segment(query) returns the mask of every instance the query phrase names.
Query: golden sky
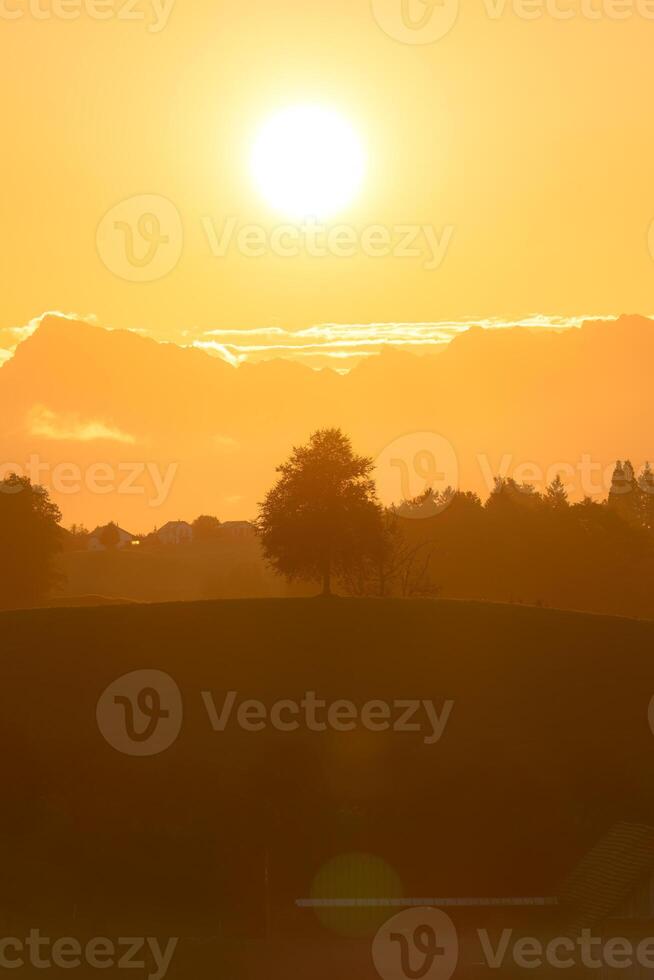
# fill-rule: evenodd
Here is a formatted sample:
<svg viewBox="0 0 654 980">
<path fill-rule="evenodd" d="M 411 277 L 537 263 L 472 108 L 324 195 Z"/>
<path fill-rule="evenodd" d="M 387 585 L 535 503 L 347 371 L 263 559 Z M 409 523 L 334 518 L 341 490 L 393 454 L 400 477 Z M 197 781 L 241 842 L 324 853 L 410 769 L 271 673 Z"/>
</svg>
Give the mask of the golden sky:
<svg viewBox="0 0 654 980">
<path fill-rule="evenodd" d="M 654 4 L 636 0 L 550 0 L 538 19 L 527 18 L 539 1 L 465 0 L 449 32 L 432 43 L 406 43 L 380 27 L 398 22 L 400 0 L 250 0 L 246 3 L 193 0 L 16 0 L 1 0 L 0 27 L 4 175 L 0 248 L 3 287 L 1 328 L 17 327 L 48 309 L 94 316 L 105 325 L 140 328 L 163 340 L 243 328 L 307 329 L 316 324 L 427 323 L 548 314 L 565 317 L 650 310 L 654 269 L 647 232 L 654 217 L 654 151 L 650 105 L 654 82 Z M 267 236 L 288 220 L 271 209 L 254 187 L 249 162 L 257 132 L 275 112 L 300 104 L 325 105 L 348 121 L 363 145 L 368 165 L 360 194 L 324 225 L 354 228 L 354 254 L 276 254 L 268 236 L 261 256 L 246 255 L 235 237 L 244 226 L 261 226 Z M 157 267 L 132 266 L 126 279 L 106 239 L 119 222 L 136 224 L 140 213 L 158 216 L 168 240 Z M 396 248 L 403 227 L 415 227 L 415 255 L 372 255 L 361 245 L 370 226 L 383 226 Z M 216 254 L 216 242 L 229 226 L 236 230 L 224 255 Z M 453 0 L 433 17 L 454 15 Z M 416 17 L 426 13 L 422 0 L 412 0 Z"/>
</svg>

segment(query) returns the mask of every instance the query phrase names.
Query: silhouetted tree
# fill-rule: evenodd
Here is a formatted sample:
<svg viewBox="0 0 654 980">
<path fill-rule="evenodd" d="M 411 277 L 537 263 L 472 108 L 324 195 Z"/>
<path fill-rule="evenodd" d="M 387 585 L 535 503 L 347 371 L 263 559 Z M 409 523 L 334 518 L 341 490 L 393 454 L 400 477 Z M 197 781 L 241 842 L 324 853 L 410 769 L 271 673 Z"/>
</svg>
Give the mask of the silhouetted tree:
<svg viewBox="0 0 654 980">
<path fill-rule="evenodd" d="M 118 546 L 120 542 L 120 531 L 118 526 L 115 522 L 110 522 L 100 531 L 99 539 L 103 546 L 108 550 L 115 550 Z"/>
<path fill-rule="evenodd" d="M 350 441 L 339 429 L 324 429 L 312 434 L 308 445 L 294 448 L 289 460 L 277 468 L 280 478 L 260 506 L 260 513 L 256 525 L 262 540 L 265 557 L 275 570 L 288 578 L 322 582 L 323 595 L 330 595 L 333 578 L 351 571 L 363 558 L 377 559 L 384 548 L 382 509 L 376 498 L 375 486 L 371 476 L 373 460 L 354 454 Z"/>
<path fill-rule="evenodd" d="M 193 540 L 197 542 L 203 542 L 215 540 L 220 530 L 221 524 L 217 517 L 206 515 L 201 515 L 192 523 L 193 533 Z"/>
<path fill-rule="evenodd" d="M 533 509 L 542 502 L 542 498 L 531 484 L 523 483 L 519 484 L 512 478 L 497 477 L 494 482 L 494 487 L 486 503 L 486 508 L 491 511 L 512 513 L 518 510 Z"/>
<path fill-rule="evenodd" d="M 7 607 L 29 605 L 42 600 L 57 580 L 58 574 L 54 567 L 54 558 L 62 545 L 61 512 L 51 501 L 46 490 L 39 486 L 33 486 L 28 478 L 11 475 L 0 481 L 0 605 Z"/>
<path fill-rule="evenodd" d="M 436 491 L 430 486 L 420 495 L 412 499 L 404 500 L 394 508 L 398 516 L 414 519 L 423 519 L 435 516 L 442 512 L 450 503 L 455 493 L 452 487 L 448 487 L 443 491 Z"/>
<path fill-rule="evenodd" d="M 639 512 L 640 522 L 643 527 L 650 531 L 654 530 L 654 473 L 649 462 L 646 462 L 638 480 L 639 494 Z"/>
<path fill-rule="evenodd" d="M 383 513 L 383 543 L 373 556 L 364 556 L 342 575 L 342 581 L 348 595 L 386 597 L 394 596 L 409 597 L 434 597 L 441 591 L 430 576 L 435 543 L 429 539 L 412 540 L 406 532 L 409 522 L 401 517 L 394 508 Z M 407 506 L 412 502 L 404 502 Z"/>
<path fill-rule="evenodd" d="M 561 478 L 558 474 L 553 482 L 547 487 L 545 499 L 548 505 L 556 509 L 564 508 L 569 506 L 568 496 Z"/>
<path fill-rule="evenodd" d="M 654 575 L 654 536 L 644 516 L 645 500 L 654 500 L 654 476 L 646 467 L 636 487 L 632 466 L 621 464 L 611 505 L 589 499 L 570 505 L 562 481 L 555 479 L 543 494 L 510 478 L 498 478 L 484 507 L 475 495 L 454 493 L 445 508 L 423 508 L 425 495 L 399 508 L 403 544 L 411 549 L 418 548 L 416 555 L 429 555 L 428 583 L 440 586 L 440 594 L 458 598 L 479 598 L 636 615 L 654 615 L 654 603 L 650 583 Z M 617 502 L 625 497 L 639 502 L 641 516 L 635 521 L 630 507 L 623 510 Z M 393 582 L 391 595 L 402 595 L 401 589 Z"/>
<path fill-rule="evenodd" d="M 635 477 L 634 469 L 630 461 L 623 463 L 619 460 L 614 471 L 608 501 L 609 506 L 624 520 L 633 524 L 639 524 L 639 491 L 638 482 Z"/>
<path fill-rule="evenodd" d="M 62 542 L 63 550 L 68 552 L 75 551 L 86 550 L 88 546 L 89 532 L 87 528 L 82 524 L 73 524 L 68 530 L 63 532 L 63 537 Z"/>
</svg>

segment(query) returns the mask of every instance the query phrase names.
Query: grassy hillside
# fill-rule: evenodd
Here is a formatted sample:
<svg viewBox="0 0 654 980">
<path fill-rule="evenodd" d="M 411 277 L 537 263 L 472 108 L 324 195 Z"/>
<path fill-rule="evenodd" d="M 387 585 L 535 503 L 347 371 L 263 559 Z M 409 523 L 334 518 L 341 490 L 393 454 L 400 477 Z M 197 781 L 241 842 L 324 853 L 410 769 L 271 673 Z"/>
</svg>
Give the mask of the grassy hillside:
<svg viewBox="0 0 654 980">
<path fill-rule="evenodd" d="M 297 908 L 296 899 L 348 887 L 328 862 L 355 853 L 373 855 L 389 875 L 371 888 L 399 887 L 409 896 L 550 895 L 591 845 L 618 819 L 653 819 L 654 739 L 648 724 L 648 703 L 654 692 L 654 624 L 520 607 L 435 601 L 305 600 L 238 601 L 47 610 L 1 614 L 2 656 L 0 707 L 6 791 L 0 815 L 6 917 L 14 929 L 41 924 L 62 934 L 180 935 L 180 950 L 169 976 L 207 975 L 248 976 L 243 941 L 280 943 L 274 958 L 266 952 L 269 976 L 297 975 L 299 949 L 340 951 L 312 965 L 312 977 L 344 975 L 345 963 L 365 980 L 370 969 L 366 943 L 338 939 L 352 923 L 319 921 L 311 910 Z M 201 693 L 211 691 L 218 709 L 231 690 L 269 706 L 283 698 L 299 702 L 309 690 L 328 701 L 420 699 L 455 702 L 440 742 L 425 744 L 426 732 L 314 731 L 244 731 L 233 720 L 224 732 L 213 732 Z M 110 682 L 137 668 L 164 671 L 179 685 L 185 713 L 179 738 L 163 753 L 141 758 L 119 753 L 103 739 L 96 722 L 97 701 Z M 366 864 L 354 858 L 359 889 L 366 890 Z"/>
</svg>

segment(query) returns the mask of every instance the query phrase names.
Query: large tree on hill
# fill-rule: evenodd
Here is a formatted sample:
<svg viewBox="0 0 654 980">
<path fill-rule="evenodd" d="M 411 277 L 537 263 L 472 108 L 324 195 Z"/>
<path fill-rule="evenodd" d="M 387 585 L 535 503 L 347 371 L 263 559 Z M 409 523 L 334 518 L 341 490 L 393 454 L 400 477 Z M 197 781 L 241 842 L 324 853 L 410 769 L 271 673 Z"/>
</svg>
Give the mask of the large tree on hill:
<svg viewBox="0 0 654 980">
<path fill-rule="evenodd" d="M 334 577 L 345 574 L 366 558 L 375 558 L 384 547 L 383 511 L 377 499 L 371 473 L 374 465 L 371 459 L 354 454 L 350 441 L 338 428 L 315 431 L 307 445 L 294 449 L 289 459 L 276 470 L 281 476 L 261 505 L 257 525 L 266 558 L 275 570 L 290 579 L 322 582 L 323 595 L 330 595 Z"/>
<path fill-rule="evenodd" d="M 29 479 L 13 475 L 0 481 L 0 606 L 9 607 L 30 605 L 43 600 L 58 577 L 53 565 L 54 556 L 61 549 L 63 533 L 59 525 L 61 514 L 58 508 L 50 501 L 47 491 L 42 487 L 32 485 Z"/>
</svg>

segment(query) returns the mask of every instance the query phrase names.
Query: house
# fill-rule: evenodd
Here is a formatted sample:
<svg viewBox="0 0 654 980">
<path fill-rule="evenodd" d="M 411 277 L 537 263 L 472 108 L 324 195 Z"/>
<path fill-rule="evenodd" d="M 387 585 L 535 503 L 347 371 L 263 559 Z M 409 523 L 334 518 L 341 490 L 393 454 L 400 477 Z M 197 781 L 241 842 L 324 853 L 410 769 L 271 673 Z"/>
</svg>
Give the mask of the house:
<svg viewBox="0 0 654 980">
<path fill-rule="evenodd" d="M 187 521 L 169 521 L 157 531 L 156 535 L 160 543 L 167 545 L 178 545 L 188 543 L 193 539 L 193 528 Z"/>
<path fill-rule="evenodd" d="M 234 540 L 242 539 L 254 536 L 255 532 L 254 525 L 248 521 L 226 521 L 221 524 L 221 532 L 226 536 Z"/>
<path fill-rule="evenodd" d="M 114 549 L 122 550 L 138 545 L 138 538 L 134 535 L 126 531 L 115 524 L 110 524 L 96 527 L 89 537 L 87 547 L 89 551 L 104 551 Z"/>
</svg>

